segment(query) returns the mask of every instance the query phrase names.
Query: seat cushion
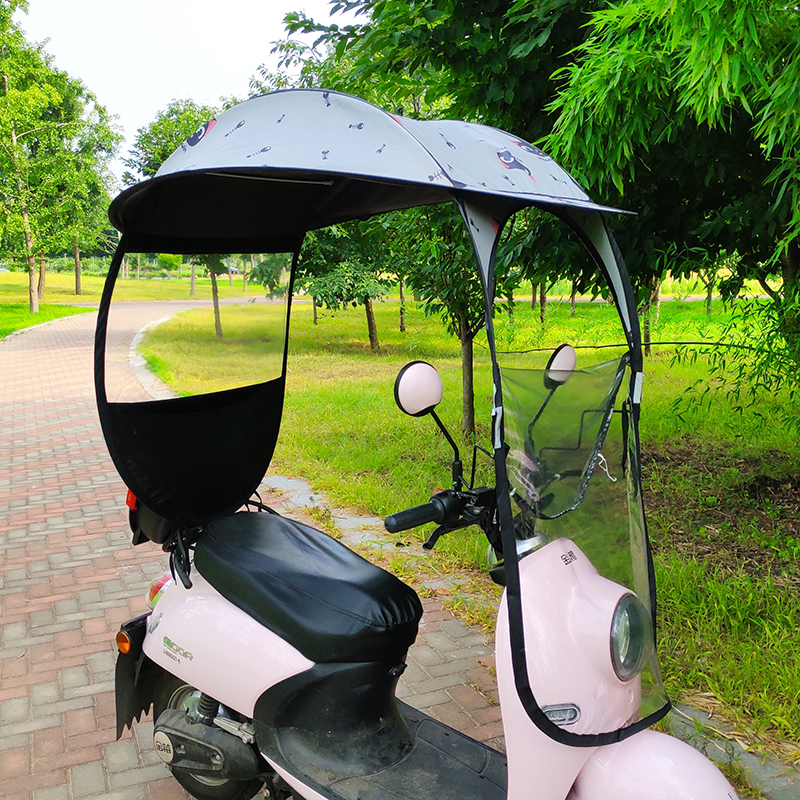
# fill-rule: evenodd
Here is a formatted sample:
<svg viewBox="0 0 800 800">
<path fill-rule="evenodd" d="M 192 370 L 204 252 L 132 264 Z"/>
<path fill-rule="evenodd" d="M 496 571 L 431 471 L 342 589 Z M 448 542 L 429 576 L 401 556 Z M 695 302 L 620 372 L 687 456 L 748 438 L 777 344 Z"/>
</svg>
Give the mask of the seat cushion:
<svg viewBox="0 0 800 800">
<path fill-rule="evenodd" d="M 198 540 L 195 552 L 195 566 L 203 577 L 228 600 L 289 642 L 306 657 L 316 662 L 356 662 L 400 660 L 415 639 L 422 611 L 420 602 L 414 590 L 389 573 L 365 560 L 335 539 L 311 527 L 270 513 L 241 512 L 209 524 Z"/>
</svg>

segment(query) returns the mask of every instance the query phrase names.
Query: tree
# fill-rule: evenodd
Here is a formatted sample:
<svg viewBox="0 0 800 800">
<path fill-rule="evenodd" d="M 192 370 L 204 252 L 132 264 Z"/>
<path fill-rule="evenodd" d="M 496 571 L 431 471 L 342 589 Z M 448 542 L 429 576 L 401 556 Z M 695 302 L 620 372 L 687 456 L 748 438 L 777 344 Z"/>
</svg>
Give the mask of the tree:
<svg viewBox="0 0 800 800">
<path fill-rule="evenodd" d="M 316 325 L 316 309 L 320 304 L 330 308 L 342 308 L 348 305 L 364 305 L 370 345 L 373 351 L 379 350 L 379 345 L 372 301 L 385 295 L 391 283 L 382 276 L 388 271 L 387 230 L 381 220 L 372 219 L 367 221 L 357 221 L 312 232 L 306 236 L 301 253 L 296 281 L 297 288 L 306 290 L 312 297 Z"/>
<path fill-rule="evenodd" d="M 212 107 L 197 104 L 188 99 L 171 101 L 165 110 L 158 112 L 154 120 L 138 129 L 134 142 L 134 146 L 129 152 L 129 158 L 123 160 L 125 165 L 135 172 L 124 172 L 123 181 L 130 186 L 142 178 L 154 177 L 163 162 L 195 132 L 201 130 L 203 126 L 216 116 L 218 110 Z"/>
<path fill-rule="evenodd" d="M 349 305 L 363 305 L 365 310 L 370 348 L 375 352 L 380 349 L 373 307 L 373 300 L 385 296 L 390 284 L 387 280 L 376 275 L 371 266 L 359 261 L 341 261 L 321 275 L 312 277 L 306 284 L 306 290 L 314 299 L 315 303 L 332 309 L 341 309 Z"/>
<path fill-rule="evenodd" d="M 554 155 L 581 167 L 585 181 L 612 201 L 625 202 L 640 210 L 639 220 L 621 229 L 623 238 L 631 234 L 646 244 L 638 265 L 633 258 L 634 272 L 659 276 L 668 265 L 659 261 L 672 242 L 678 260 L 700 246 L 713 258 L 736 252 L 739 257 L 732 275 L 720 288 L 729 295 L 739 294 L 747 278 L 757 279 L 769 297 L 778 332 L 786 339 L 796 373 L 800 358 L 800 148 L 796 133 L 800 126 L 800 18 L 795 7 L 775 0 L 692 0 L 678 5 L 664 0 L 626 0 L 592 15 L 591 37 L 574 52 L 575 61 L 561 72 L 562 87 L 550 110 L 560 115 L 547 143 Z"/>
<path fill-rule="evenodd" d="M 0 3 L 0 201 L 5 219 L 4 234 L 7 241 L 17 242 L 29 274 L 29 305 L 32 312 L 38 311 L 39 299 L 35 280 L 37 256 L 43 258 L 46 248 L 62 235 L 68 205 L 79 197 L 88 203 L 87 183 L 104 184 L 108 174 L 108 162 L 119 138 L 111 127 L 107 113 L 81 82 L 54 68 L 42 46 L 29 44 L 10 16 L 16 8 L 27 10 L 27 4 L 13 1 Z"/>
<path fill-rule="evenodd" d="M 202 254 L 194 257 L 194 261 L 207 269 L 211 279 L 213 308 L 215 327 L 215 332 L 218 338 L 223 338 L 223 333 L 220 315 L 217 276 L 223 274 L 227 274 L 227 269 L 224 256 L 217 254 Z"/>
</svg>

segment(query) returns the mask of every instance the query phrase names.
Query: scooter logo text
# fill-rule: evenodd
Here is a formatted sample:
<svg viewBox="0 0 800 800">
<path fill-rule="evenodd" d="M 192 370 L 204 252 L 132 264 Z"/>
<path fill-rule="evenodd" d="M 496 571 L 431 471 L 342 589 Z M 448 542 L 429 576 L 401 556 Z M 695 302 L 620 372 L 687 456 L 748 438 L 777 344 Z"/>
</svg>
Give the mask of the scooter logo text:
<svg viewBox="0 0 800 800">
<path fill-rule="evenodd" d="M 571 550 L 562 554 L 561 557 L 562 562 L 566 565 L 570 564 L 577 560 L 577 557 L 574 552 Z"/>
<path fill-rule="evenodd" d="M 187 651 L 173 642 L 166 636 L 163 639 L 163 643 L 165 648 L 164 653 L 175 661 L 177 656 L 185 658 L 190 661 L 193 660 L 193 654 Z"/>
</svg>

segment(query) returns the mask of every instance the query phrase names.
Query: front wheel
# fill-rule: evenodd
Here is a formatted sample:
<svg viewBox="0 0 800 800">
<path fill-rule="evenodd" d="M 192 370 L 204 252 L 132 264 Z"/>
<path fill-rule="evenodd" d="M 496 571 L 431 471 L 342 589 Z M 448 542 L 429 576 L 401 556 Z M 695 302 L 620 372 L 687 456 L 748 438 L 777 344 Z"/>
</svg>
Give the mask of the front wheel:
<svg viewBox="0 0 800 800">
<path fill-rule="evenodd" d="M 178 768 L 170 768 L 173 775 L 186 791 L 198 800 L 250 800 L 264 785 L 258 778 L 244 781 L 197 774 Z M 195 708 L 199 700 L 201 692 L 173 675 L 165 674 L 154 695 L 153 704 L 153 718 L 156 722 L 161 713 L 168 709 L 177 709 L 189 712 Z"/>
</svg>

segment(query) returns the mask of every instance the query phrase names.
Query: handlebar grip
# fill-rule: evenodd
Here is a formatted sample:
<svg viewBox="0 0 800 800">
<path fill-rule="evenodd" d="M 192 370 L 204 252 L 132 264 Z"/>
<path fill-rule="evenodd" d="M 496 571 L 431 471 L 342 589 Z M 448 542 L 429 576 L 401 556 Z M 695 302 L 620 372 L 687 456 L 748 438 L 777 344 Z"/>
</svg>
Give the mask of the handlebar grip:
<svg viewBox="0 0 800 800">
<path fill-rule="evenodd" d="M 434 498 L 430 502 L 409 508 L 391 515 L 385 519 L 385 527 L 387 531 L 394 533 L 413 528 L 431 522 L 443 522 L 445 509 L 443 504 Z"/>
</svg>

